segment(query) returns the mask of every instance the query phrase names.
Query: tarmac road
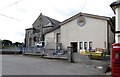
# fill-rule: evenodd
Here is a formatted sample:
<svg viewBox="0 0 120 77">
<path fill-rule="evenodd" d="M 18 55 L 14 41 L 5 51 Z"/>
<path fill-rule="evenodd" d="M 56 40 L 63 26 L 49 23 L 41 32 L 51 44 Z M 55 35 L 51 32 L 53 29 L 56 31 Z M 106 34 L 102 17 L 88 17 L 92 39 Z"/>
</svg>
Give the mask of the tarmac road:
<svg viewBox="0 0 120 77">
<path fill-rule="evenodd" d="M 0 77 L 2 74 L 2 56 L 0 54 Z"/>
<path fill-rule="evenodd" d="M 61 60 L 47 59 L 37 57 L 33 57 L 20 55 L 2 55 L 2 75 L 105 75 L 102 72 L 95 68 L 90 65 L 83 64 L 77 63 L 69 63 L 69 62 L 65 60 Z"/>
</svg>

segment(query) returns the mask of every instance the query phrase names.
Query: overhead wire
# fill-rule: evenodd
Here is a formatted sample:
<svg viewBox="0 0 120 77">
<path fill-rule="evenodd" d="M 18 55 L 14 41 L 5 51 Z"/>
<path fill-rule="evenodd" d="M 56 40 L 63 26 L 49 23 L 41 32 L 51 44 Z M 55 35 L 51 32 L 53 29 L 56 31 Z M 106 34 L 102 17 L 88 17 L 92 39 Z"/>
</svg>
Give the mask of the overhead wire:
<svg viewBox="0 0 120 77">
<path fill-rule="evenodd" d="M 22 1 L 23 0 L 18 0 L 20 1 L 17 1 L 1 9 L 0 10 L 1 11 L 14 5 Z M 0 14 L 0 15 L 14 20 L 21 21 L 19 19 L 12 17 L 2 14 Z"/>
<path fill-rule="evenodd" d="M 4 7 L 1 9 L 0 10 L 3 10 L 12 6 L 22 1 L 23 0 L 18 0 L 20 1 L 17 1 L 5 7 Z"/>
<path fill-rule="evenodd" d="M 87 0 L 85 0 L 85 2 L 82 8 L 81 12 L 83 12 L 84 9 L 87 2 Z"/>
<path fill-rule="evenodd" d="M 20 21 L 20 20 L 13 17 L 8 16 L 3 14 L 0 14 L 2 16 L 15 20 Z"/>
</svg>

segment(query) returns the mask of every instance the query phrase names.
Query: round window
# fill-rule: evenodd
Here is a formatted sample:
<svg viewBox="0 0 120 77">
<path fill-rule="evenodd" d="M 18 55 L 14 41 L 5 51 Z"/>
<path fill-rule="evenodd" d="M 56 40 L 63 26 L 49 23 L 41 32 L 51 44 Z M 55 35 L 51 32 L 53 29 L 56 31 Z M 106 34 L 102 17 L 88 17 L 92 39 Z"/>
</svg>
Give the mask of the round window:
<svg viewBox="0 0 120 77">
<path fill-rule="evenodd" d="M 77 21 L 77 24 L 81 27 L 83 27 L 85 25 L 86 21 L 85 17 L 84 16 L 80 16 Z"/>
</svg>

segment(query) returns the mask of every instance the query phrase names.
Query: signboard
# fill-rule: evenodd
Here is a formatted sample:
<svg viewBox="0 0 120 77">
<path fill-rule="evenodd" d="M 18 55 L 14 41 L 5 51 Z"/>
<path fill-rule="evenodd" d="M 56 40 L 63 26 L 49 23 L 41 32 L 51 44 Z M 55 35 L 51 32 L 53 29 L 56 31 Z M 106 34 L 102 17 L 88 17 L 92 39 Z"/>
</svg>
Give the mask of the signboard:
<svg viewBox="0 0 120 77">
<path fill-rule="evenodd" d="M 113 46 L 113 48 L 120 48 L 120 46 Z"/>
</svg>

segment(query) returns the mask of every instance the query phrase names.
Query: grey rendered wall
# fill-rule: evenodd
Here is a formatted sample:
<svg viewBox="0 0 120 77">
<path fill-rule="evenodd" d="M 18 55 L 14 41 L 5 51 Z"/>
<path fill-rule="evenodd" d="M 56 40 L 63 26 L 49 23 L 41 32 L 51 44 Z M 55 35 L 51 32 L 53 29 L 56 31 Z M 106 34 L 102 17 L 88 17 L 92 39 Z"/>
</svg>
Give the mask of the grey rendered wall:
<svg viewBox="0 0 120 77">
<path fill-rule="evenodd" d="M 105 43 L 107 39 L 107 31 L 106 33 L 107 24 L 106 26 L 107 22 L 106 20 L 97 19 L 93 18 L 85 17 L 86 19 L 86 23 L 84 27 L 81 27 L 77 25 L 77 19 L 75 19 L 72 21 L 63 25 L 62 27 L 61 25 L 61 38 L 62 48 L 65 49 L 68 47 L 66 46 L 70 46 L 70 42 L 78 42 L 78 50 L 79 48 L 79 42 L 84 42 L 82 43 L 87 42 L 88 42 L 92 41 L 93 45 L 93 48 L 105 48 Z"/>
<path fill-rule="evenodd" d="M 33 30 L 26 30 L 26 36 L 25 34 L 26 42 L 26 46 L 29 47 L 31 42 L 31 46 L 32 44 L 32 38 Z M 30 39 L 31 37 L 31 41 Z"/>
<path fill-rule="evenodd" d="M 60 28 L 57 29 L 51 32 L 46 34 L 45 37 L 45 47 L 48 49 L 55 49 L 56 47 L 56 37 L 57 33 L 60 33 Z"/>
</svg>

